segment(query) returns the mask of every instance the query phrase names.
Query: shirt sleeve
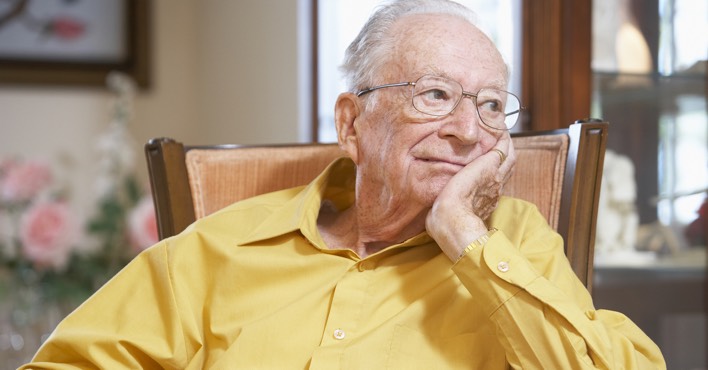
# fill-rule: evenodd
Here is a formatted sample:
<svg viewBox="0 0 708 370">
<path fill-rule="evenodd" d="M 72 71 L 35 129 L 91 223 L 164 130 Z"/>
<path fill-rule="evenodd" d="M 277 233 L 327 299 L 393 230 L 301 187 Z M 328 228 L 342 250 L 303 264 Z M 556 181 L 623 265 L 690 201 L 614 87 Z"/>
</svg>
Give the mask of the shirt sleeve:
<svg viewBox="0 0 708 370">
<path fill-rule="evenodd" d="M 512 221 L 492 217 L 492 224 L 499 229 L 482 248 L 476 248 L 464 256 L 453 266 L 453 270 L 462 283 L 481 304 L 498 330 L 499 338 L 511 367 L 522 369 L 667 369 L 658 347 L 627 317 L 617 312 L 594 309 L 590 294 L 574 273 L 564 253 L 562 238 L 549 227 L 542 215 L 534 207 L 529 207 L 520 214 L 516 213 Z"/>
<path fill-rule="evenodd" d="M 25 365 L 20 369 L 57 369 L 88 368 L 119 369 L 160 368 L 188 368 L 187 345 L 171 282 L 166 244 L 162 242 L 150 248 L 138 256 L 102 288 L 62 321 L 34 357 L 33 363 Z"/>
</svg>

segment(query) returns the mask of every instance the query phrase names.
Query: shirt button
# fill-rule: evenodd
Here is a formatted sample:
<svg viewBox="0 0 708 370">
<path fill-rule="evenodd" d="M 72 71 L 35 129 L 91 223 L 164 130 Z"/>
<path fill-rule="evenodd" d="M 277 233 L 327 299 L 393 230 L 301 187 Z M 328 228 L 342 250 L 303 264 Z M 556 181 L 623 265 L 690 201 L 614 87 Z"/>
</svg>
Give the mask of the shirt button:
<svg viewBox="0 0 708 370">
<path fill-rule="evenodd" d="M 344 330 L 340 329 L 335 329 L 333 333 L 333 337 L 338 340 L 341 340 L 345 338 L 346 336 L 346 334 Z"/>
<path fill-rule="evenodd" d="M 504 261 L 500 261 L 497 266 L 498 270 L 502 272 L 506 272 L 509 270 L 509 266 L 508 262 Z"/>
</svg>

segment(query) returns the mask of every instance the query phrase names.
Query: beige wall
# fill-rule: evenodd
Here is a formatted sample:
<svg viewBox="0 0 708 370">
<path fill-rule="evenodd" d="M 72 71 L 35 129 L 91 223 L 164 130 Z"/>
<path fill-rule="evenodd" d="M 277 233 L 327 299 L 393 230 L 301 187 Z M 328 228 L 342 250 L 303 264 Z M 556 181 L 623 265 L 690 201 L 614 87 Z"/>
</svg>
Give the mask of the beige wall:
<svg viewBox="0 0 708 370">
<path fill-rule="evenodd" d="M 144 180 L 145 174 L 142 146 L 150 137 L 167 136 L 191 143 L 239 142 L 244 144 L 299 141 L 297 119 L 302 112 L 298 112 L 297 43 L 297 1 L 257 0 L 153 0 L 152 25 L 152 89 L 138 94 L 135 103 L 135 116 L 129 127 L 136 142 L 137 172 Z M 66 88 L 28 87 L 0 85 L 0 158 L 14 156 L 46 158 L 63 165 L 79 201 L 89 205 L 92 192 L 92 179 L 97 169 L 92 141 L 108 124 L 112 94 L 104 87 Z"/>
<path fill-rule="evenodd" d="M 298 116 L 297 43 L 297 0 L 213 0 L 204 2 L 201 8 L 198 53 L 203 56 L 200 60 L 199 96 L 200 122 L 206 142 L 226 141 L 243 143 L 298 142 L 297 120 Z"/>
</svg>

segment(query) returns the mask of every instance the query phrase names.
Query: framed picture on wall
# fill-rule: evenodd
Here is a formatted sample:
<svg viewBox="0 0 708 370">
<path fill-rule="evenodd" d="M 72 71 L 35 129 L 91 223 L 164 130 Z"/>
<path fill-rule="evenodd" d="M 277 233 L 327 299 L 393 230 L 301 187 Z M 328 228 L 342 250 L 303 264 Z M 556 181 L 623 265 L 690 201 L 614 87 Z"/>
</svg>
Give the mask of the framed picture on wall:
<svg viewBox="0 0 708 370">
<path fill-rule="evenodd" d="M 120 71 L 132 77 L 139 86 L 144 88 L 149 86 L 149 0 L 0 0 L 0 85 L 21 84 L 52 85 L 104 85 L 107 74 L 112 71 Z"/>
</svg>

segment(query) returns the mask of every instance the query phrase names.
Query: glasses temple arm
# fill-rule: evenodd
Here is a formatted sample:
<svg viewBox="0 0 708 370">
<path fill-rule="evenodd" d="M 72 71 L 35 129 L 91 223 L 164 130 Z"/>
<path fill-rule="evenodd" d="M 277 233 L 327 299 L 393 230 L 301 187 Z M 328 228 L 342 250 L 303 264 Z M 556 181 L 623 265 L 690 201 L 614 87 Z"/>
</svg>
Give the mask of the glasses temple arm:
<svg viewBox="0 0 708 370">
<path fill-rule="evenodd" d="M 414 86 L 416 82 L 400 82 L 402 83 L 397 83 L 387 84 L 376 86 L 369 88 L 363 89 L 357 92 L 355 96 L 359 97 L 375 90 L 377 90 L 383 88 L 393 87 L 404 86 Z"/>
<path fill-rule="evenodd" d="M 517 113 L 521 113 L 519 112 L 524 109 L 522 106 L 521 108 L 511 112 L 507 113 L 505 113 L 505 116 L 509 116 Z"/>
</svg>

